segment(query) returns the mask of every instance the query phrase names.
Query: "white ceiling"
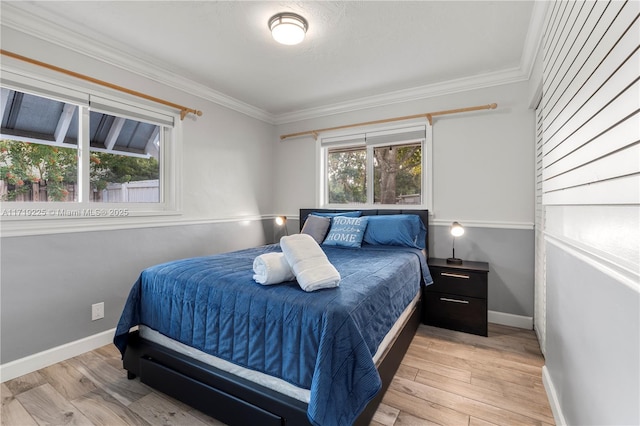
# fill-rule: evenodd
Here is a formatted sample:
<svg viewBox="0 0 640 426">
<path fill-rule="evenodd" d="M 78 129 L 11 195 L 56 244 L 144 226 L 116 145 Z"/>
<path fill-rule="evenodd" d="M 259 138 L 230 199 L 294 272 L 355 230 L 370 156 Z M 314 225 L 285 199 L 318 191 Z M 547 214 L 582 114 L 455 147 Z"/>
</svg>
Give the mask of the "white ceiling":
<svg viewBox="0 0 640 426">
<path fill-rule="evenodd" d="M 471 81 L 496 82 L 527 77 L 538 40 L 540 13 L 534 1 L 267 1 L 57 1 L 18 2 L 2 1 L 4 5 L 11 3 L 12 9 L 49 22 L 54 27 L 81 33 L 84 40 L 149 64 L 167 74 L 176 76 L 253 107 L 275 121 L 283 121 L 302 111 L 317 111 L 360 100 L 405 95 L 411 92 L 427 94 L 432 88 L 467 84 Z M 292 11 L 305 17 L 310 24 L 306 39 L 298 46 L 280 46 L 271 37 L 267 27 L 269 17 L 282 11 Z"/>
</svg>

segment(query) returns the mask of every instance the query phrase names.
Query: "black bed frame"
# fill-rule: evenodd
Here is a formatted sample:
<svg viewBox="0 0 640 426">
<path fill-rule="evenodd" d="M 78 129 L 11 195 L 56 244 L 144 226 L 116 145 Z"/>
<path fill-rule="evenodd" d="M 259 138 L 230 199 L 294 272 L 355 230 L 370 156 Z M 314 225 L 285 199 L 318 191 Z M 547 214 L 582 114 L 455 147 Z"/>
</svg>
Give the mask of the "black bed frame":
<svg viewBox="0 0 640 426">
<path fill-rule="evenodd" d="M 169 349 L 141 337 L 136 330 L 130 333 L 123 361 L 129 379 L 139 377 L 142 382 L 195 408 L 229 425 L 310 425 L 307 415 L 307 404 Z M 403 329 L 389 348 L 379 364 L 378 369 L 382 382 L 382 389 L 368 405 L 355 422 L 356 425 L 368 425 L 371 420 L 403 357 L 407 350 L 420 323 L 421 314 L 420 309 L 422 304 L 418 303 Z M 418 214 L 428 228 L 428 210 L 363 210 L 363 215 L 396 214 Z M 311 212 L 344 212 L 349 210 L 307 209 L 300 209 L 300 227 Z"/>
</svg>

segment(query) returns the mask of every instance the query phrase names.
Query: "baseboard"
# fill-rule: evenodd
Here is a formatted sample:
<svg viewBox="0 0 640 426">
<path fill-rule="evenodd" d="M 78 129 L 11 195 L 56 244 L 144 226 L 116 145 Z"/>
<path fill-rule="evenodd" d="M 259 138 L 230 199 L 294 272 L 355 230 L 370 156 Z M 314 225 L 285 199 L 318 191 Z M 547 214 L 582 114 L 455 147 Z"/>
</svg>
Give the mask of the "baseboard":
<svg viewBox="0 0 640 426">
<path fill-rule="evenodd" d="M 543 382 L 554 418 L 556 425 L 561 426 L 567 425 L 567 423 L 562 412 L 557 393 L 550 376 L 548 368 L 547 369 L 546 365 L 542 367 L 542 378 Z"/>
<path fill-rule="evenodd" d="M 488 322 L 498 324 L 520 328 L 531 330 L 533 329 L 533 318 L 531 317 L 523 316 L 512 314 L 494 311 L 488 311 Z"/>
<path fill-rule="evenodd" d="M 38 370 L 108 344 L 112 342 L 115 332 L 115 328 L 72 342 L 4 364 L 0 365 L 0 382 L 4 382 L 12 379 Z"/>
</svg>

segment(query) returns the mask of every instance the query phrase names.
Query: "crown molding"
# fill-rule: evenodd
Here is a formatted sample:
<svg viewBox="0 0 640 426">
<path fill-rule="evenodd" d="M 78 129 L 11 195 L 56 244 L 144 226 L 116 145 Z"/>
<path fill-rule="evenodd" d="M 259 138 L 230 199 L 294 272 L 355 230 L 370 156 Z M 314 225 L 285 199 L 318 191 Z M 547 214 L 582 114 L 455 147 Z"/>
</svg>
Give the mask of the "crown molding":
<svg viewBox="0 0 640 426">
<path fill-rule="evenodd" d="M 528 78 L 521 68 L 512 68 L 512 69 L 452 80 L 376 95 L 361 98 L 350 101 L 332 104 L 316 108 L 306 109 L 290 113 L 279 114 L 275 118 L 275 124 L 283 124 L 337 114 L 407 102 L 462 92 L 524 81 Z"/>
<path fill-rule="evenodd" d="M 534 1 L 533 8 L 526 39 L 521 58 L 521 64 L 520 68 L 524 71 L 528 79 L 531 77 L 534 67 L 536 59 L 542 46 L 543 33 L 544 29 L 544 24 L 549 7 L 549 2 L 545 1 Z"/>
<path fill-rule="evenodd" d="M 143 56 L 140 52 L 135 52 L 125 45 L 109 45 L 88 36 L 78 37 L 78 33 L 64 27 L 55 21 L 59 21 L 59 17 L 48 17 L 46 13 L 38 9 L 30 11 L 17 7 L 10 2 L 2 2 L 2 13 L 0 17 L 0 23 L 4 26 L 57 45 L 91 58 L 150 79 L 176 89 L 268 123 L 273 124 L 275 119 L 273 114 L 233 98 L 182 76 L 177 72 L 167 69 L 166 64 L 158 64 Z"/>
<path fill-rule="evenodd" d="M 274 114 L 221 93 L 181 75 L 176 71 L 169 70 L 166 64 L 159 64 L 124 45 L 108 45 L 103 42 L 86 36 L 78 37 L 78 33 L 54 23 L 59 17 L 47 16 L 47 12 L 30 5 L 22 9 L 9 2 L 2 2 L 2 13 L 0 19 L 2 25 L 52 43 L 135 74 L 154 80 L 171 87 L 270 124 L 277 125 L 395 104 L 529 80 L 541 42 L 544 19 L 548 8 L 547 2 L 535 1 L 533 7 L 532 15 L 519 67 L 475 76 L 457 79 L 350 100 L 286 113 Z"/>
</svg>

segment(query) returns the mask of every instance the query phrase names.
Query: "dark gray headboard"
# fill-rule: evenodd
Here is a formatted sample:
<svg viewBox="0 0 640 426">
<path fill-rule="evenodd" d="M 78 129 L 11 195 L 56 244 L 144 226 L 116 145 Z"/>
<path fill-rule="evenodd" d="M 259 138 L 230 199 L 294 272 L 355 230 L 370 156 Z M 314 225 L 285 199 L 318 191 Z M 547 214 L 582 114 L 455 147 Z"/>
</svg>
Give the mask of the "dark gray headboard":
<svg viewBox="0 0 640 426">
<path fill-rule="evenodd" d="M 376 215 L 403 214 L 414 214 L 419 216 L 427 229 L 427 234 L 425 238 L 425 252 L 427 259 L 429 252 L 429 242 L 428 244 L 429 237 L 428 233 L 429 225 L 429 214 L 428 210 L 404 209 L 375 209 L 371 210 L 353 209 L 331 209 L 309 208 L 299 209 L 300 225 L 300 229 L 301 229 L 308 215 L 314 212 L 336 213 L 354 211 L 361 211 L 363 216 Z"/>
</svg>

